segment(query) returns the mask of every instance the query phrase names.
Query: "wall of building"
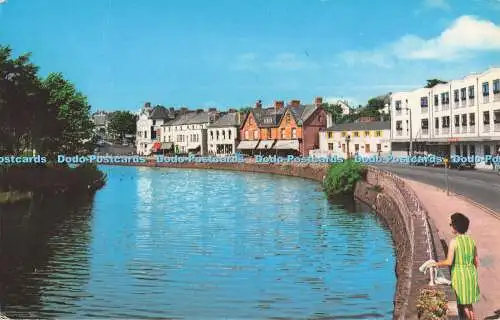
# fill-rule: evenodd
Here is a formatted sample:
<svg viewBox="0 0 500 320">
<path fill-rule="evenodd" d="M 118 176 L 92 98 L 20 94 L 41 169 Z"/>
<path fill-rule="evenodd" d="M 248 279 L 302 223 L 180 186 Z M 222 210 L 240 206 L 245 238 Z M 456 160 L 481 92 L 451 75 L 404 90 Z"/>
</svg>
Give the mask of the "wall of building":
<svg viewBox="0 0 500 320">
<path fill-rule="evenodd" d="M 238 141 L 238 137 L 239 129 L 238 127 L 223 127 L 221 128 L 209 128 L 207 133 L 208 139 L 208 150 L 209 154 L 217 154 L 217 145 L 231 145 L 233 152 L 235 154 Z M 230 152 L 225 155 L 231 154 Z M 219 132 L 219 135 L 216 133 Z"/>
<path fill-rule="evenodd" d="M 310 151 L 314 150 L 319 148 L 319 136 L 320 130 L 326 129 L 326 124 L 327 118 L 326 112 L 321 108 L 317 109 L 303 125 L 303 132 L 301 150 L 302 154 L 305 156 L 309 155 Z"/>
<path fill-rule="evenodd" d="M 357 152 L 361 155 L 374 155 L 378 154 L 378 145 L 380 145 L 381 150 L 381 154 L 389 154 L 391 150 L 390 130 L 369 130 L 365 136 L 365 131 L 326 131 L 323 135 L 322 151 L 330 151 L 334 154 L 340 153 L 345 156 L 347 156 L 347 142 L 346 137 L 350 135 L 349 147 L 349 151 L 351 155 L 355 154 Z M 356 151 L 356 144 L 358 147 L 358 151 Z"/>
</svg>

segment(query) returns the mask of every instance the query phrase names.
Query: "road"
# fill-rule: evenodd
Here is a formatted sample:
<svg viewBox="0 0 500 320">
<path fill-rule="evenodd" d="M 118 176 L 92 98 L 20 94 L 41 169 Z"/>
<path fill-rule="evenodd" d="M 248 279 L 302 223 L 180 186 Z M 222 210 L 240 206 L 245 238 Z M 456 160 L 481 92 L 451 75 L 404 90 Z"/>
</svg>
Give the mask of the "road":
<svg viewBox="0 0 500 320">
<path fill-rule="evenodd" d="M 448 169 L 448 178 L 449 190 L 454 193 L 459 194 L 479 203 L 495 211 L 500 214 L 500 175 L 493 172 L 474 170 L 464 170 Z M 378 164 L 377 167 L 393 172 L 403 178 L 414 180 L 444 189 L 446 188 L 445 169 L 441 168 L 384 164 Z"/>
</svg>

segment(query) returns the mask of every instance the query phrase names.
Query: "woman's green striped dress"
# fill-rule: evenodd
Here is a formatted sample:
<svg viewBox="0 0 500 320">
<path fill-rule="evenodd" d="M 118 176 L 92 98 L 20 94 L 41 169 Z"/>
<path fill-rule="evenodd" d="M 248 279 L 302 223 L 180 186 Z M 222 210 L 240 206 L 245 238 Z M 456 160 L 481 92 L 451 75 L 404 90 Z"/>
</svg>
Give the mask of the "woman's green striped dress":
<svg viewBox="0 0 500 320">
<path fill-rule="evenodd" d="M 477 270 L 474 264 L 474 259 L 476 251 L 475 241 L 469 235 L 458 235 L 455 239 L 455 245 L 454 260 L 452 265 L 451 274 L 452 286 L 456 292 L 458 304 L 465 305 L 476 303 L 479 299 L 480 291 L 479 291 Z"/>
</svg>

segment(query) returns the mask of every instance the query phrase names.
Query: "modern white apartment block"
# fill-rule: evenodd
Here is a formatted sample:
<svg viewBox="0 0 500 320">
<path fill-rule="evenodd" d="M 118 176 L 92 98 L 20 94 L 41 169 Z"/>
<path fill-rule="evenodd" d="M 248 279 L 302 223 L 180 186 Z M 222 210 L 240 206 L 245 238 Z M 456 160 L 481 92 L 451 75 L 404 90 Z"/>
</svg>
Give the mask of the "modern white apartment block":
<svg viewBox="0 0 500 320">
<path fill-rule="evenodd" d="M 192 153 L 204 155 L 208 155 L 208 147 L 207 130 L 208 126 L 218 120 L 219 114 L 216 109 L 212 108 L 207 111 L 201 109 L 183 114 L 179 116 L 174 120 L 168 122 L 162 125 L 161 136 L 161 142 L 168 144 L 172 142 L 176 153 Z"/>
<path fill-rule="evenodd" d="M 208 153 L 211 155 L 231 155 L 235 153 L 239 140 L 239 130 L 243 116 L 241 113 L 231 109 L 229 112 L 221 116 L 219 120 L 212 124 L 208 128 Z"/>
<path fill-rule="evenodd" d="M 445 84 L 439 84 L 431 88 L 420 88 L 410 92 L 401 92 L 393 93 L 391 97 L 391 132 L 393 144 L 393 150 L 397 153 L 408 153 L 411 138 L 413 151 L 426 151 L 443 155 L 459 154 L 464 156 L 493 154 L 499 151 L 500 147 L 500 68 L 491 68 L 480 74 L 471 74 L 461 79 L 452 80 Z"/>
</svg>

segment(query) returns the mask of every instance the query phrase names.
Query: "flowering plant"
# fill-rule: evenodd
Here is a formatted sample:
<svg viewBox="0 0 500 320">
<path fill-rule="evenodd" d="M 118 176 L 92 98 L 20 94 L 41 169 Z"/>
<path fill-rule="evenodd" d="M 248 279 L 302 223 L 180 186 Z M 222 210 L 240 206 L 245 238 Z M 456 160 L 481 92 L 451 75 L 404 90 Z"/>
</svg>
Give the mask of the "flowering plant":
<svg viewBox="0 0 500 320">
<path fill-rule="evenodd" d="M 438 289 L 433 288 L 431 289 L 426 288 L 421 290 L 419 296 L 417 300 L 417 308 L 419 319 L 424 320 L 436 320 L 447 319 L 448 303 L 446 296 L 444 292 Z"/>
</svg>

